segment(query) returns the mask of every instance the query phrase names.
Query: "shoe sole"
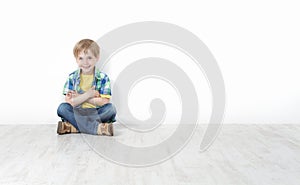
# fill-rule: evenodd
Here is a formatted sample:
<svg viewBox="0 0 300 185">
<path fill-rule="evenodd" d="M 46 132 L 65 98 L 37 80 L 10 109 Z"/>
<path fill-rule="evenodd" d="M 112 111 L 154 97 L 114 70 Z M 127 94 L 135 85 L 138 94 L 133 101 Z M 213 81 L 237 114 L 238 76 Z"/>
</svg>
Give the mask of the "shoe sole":
<svg viewBox="0 0 300 185">
<path fill-rule="evenodd" d="M 111 122 L 110 124 L 112 125 L 109 125 L 109 129 L 108 127 L 109 132 L 111 135 L 109 136 L 114 136 L 113 126 Z"/>
</svg>

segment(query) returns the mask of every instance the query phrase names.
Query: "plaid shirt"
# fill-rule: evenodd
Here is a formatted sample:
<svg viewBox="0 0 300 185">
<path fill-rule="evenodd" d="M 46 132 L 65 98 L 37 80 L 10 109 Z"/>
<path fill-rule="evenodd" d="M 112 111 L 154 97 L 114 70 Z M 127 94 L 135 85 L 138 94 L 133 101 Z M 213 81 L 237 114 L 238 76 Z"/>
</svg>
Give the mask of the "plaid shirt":
<svg viewBox="0 0 300 185">
<path fill-rule="evenodd" d="M 95 90 L 99 91 L 99 93 L 102 97 L 109 98 L 111 97 L 111 87 L 109 77 L 104 73 L 99 70 L 100 69 L 95 68 L 95 70 L 94 79 L 92 84 L 95 86 Z M 85 92 L 81 89 L 80 88 L 80 69 L 78 69 L 70 74 L 64 86 L 63 93 L 63 95 L 66 95 L 68 92 L 69 91 L 73 90 L 81 94 Z"/>
</svg>

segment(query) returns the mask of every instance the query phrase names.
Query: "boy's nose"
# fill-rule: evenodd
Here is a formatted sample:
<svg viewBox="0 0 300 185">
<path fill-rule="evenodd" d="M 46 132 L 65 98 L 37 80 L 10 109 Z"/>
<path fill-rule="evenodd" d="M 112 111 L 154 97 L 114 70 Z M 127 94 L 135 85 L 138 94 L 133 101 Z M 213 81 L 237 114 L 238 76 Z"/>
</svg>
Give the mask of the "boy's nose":
<svg viewBox="0 0 300 185">
<path fill-rule="evenodd" d="M 87 59 L 83 59 L 83 63 L 86 64 L 88 63 L 88 60 Z"/>
</svg>

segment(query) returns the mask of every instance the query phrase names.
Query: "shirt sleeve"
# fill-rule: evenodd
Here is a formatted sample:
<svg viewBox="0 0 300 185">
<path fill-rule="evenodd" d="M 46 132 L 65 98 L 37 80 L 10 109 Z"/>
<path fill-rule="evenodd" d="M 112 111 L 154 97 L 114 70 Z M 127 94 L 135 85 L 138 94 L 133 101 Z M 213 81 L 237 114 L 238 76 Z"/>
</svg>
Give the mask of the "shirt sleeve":
<svg viewBox="0 0 300 185">
<path fill-rule="evenodd" d="M 99 92 L 101 96 L 101 97 L 106 98 L 111 98 L 111 85 L 109 77 L 106 75 L 105 74 L 104 78 L 101 79 L 100 84 L 100 88 Z"/>
<path fill-rule="evenodd" d="M 74 87 L 73 80 L 69 77 L 65 83 L 64 86 L 63 91 L 63 95 L 65 95 L 69 92 L 68 91 L 74 90 Z"/>
</svg>

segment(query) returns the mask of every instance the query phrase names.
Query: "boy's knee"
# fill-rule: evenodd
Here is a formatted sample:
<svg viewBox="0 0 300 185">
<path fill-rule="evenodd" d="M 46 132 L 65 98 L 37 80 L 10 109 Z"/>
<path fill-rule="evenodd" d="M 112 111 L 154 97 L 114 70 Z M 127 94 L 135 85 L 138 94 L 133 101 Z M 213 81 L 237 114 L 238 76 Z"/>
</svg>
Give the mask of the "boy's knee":
<svg viewBox="0 0 300 185">
<path fill-rule="evenodd" d="M 105 104 L 102 108 L 102 121 L 113 120 L 114 120 L 117 112 L 116 113 L 116 109 L 114 105 L 110 103 Z"/>
<path fill-rule="evenodd" d="M 113 117 L 115 117 L 117 112 L 115 106 L 113 104 L 109 103 L 108 106 L 109 114 Z"/>
<path fill-rule="evenodd" d="M 70 109 L 70 106 L 72 109 L 72 106 L 68 103 L 61 103 L 58 108 L 57 111 L 57 113 L 59 116 L 64 114 L 66 111 Z"/>
</svg>

